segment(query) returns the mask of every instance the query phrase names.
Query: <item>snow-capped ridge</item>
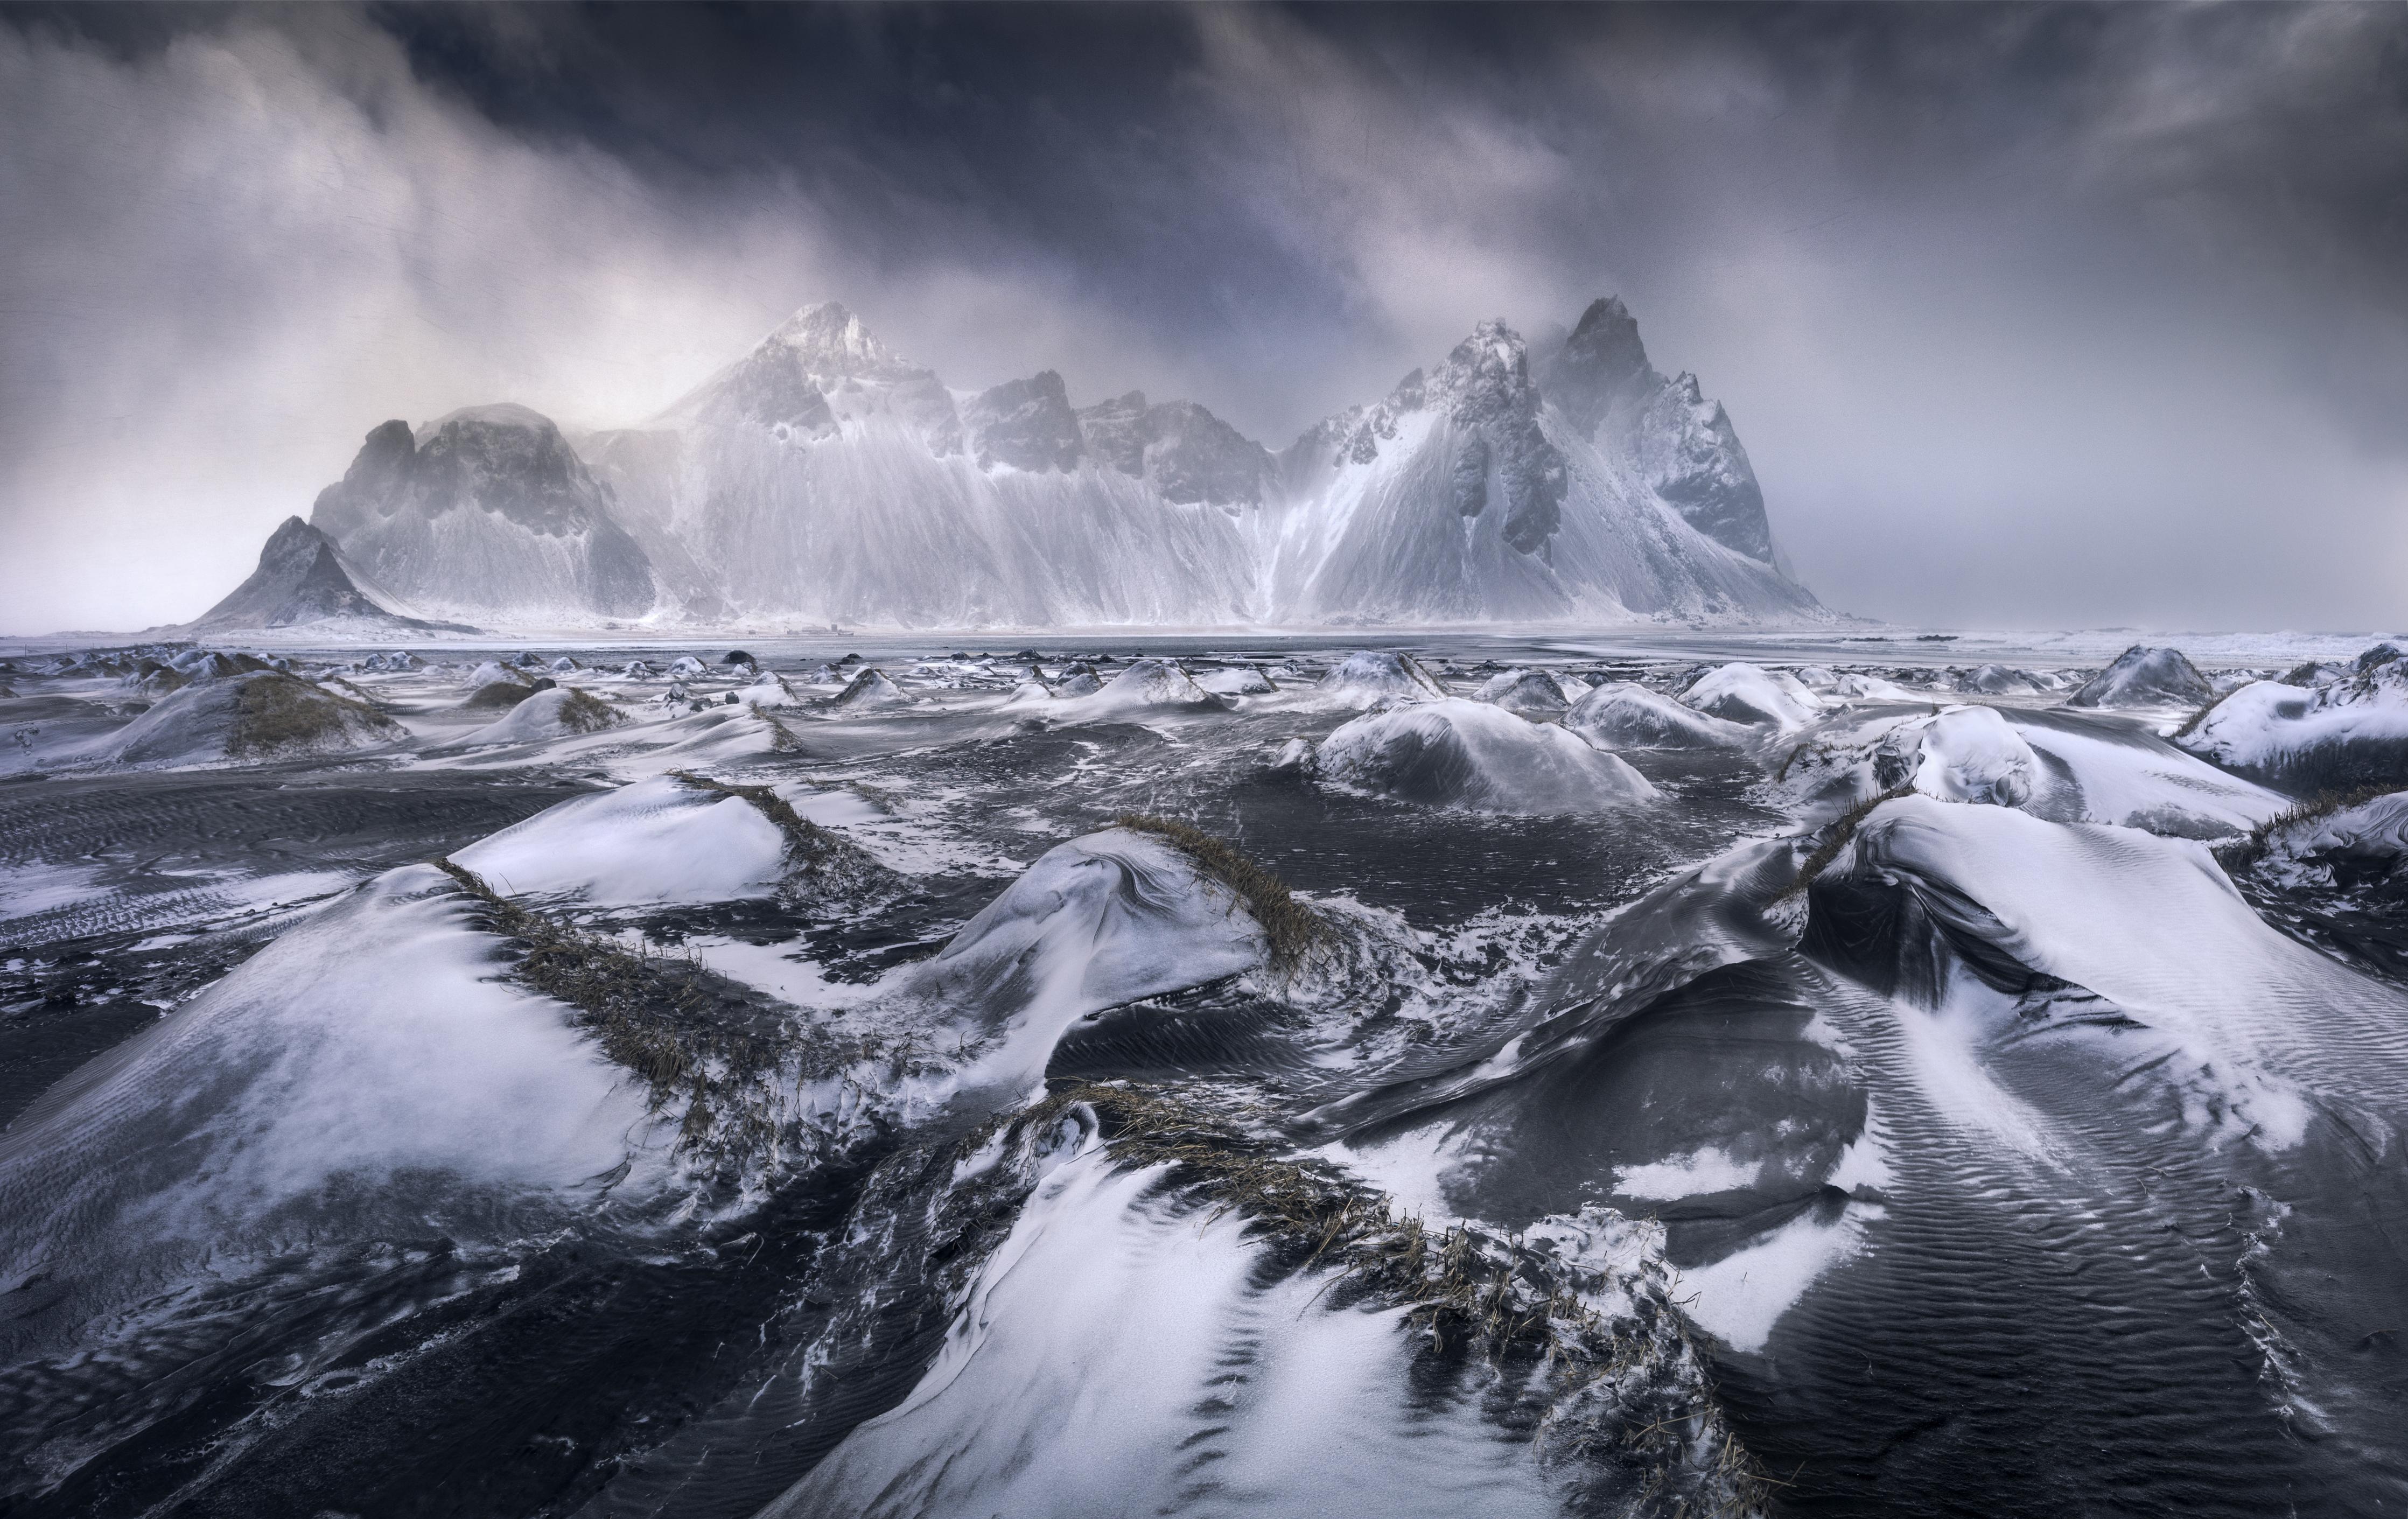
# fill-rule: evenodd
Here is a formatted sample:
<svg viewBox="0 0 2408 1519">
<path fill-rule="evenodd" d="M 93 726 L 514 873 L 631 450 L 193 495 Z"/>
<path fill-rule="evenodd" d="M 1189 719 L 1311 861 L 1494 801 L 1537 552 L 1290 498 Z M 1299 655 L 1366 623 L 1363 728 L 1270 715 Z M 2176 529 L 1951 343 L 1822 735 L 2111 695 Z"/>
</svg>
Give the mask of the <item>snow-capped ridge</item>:
<svg viewBox="0 0 2408 1519">
<path fill-rule="evenodd" d="M 342 481 L 322 493 L 311 523 L 391 596 L 433 613 L 502 623 L 573 625 L 636 619 L 711 623 L 759 619 L 876 627 L 1214 626 L 1820 619 L 1813 596 L 1775 568 L 1755 479 L 1725 412 L 1685 375 L 1667 380 L 1649 366 L 1626 308 L 1609 296 L 1543 359 L 1503 320 L 1484 320 L 1435 366 L 1412 371 L 1381 401 L 1337 413 L 1276 455 L 1198 404 L 1127 392 L 1080 407 L 1055 368 L 963 393 L 887 348 L 858 315 L 834 301 L 806 306 L 649 423 L 567 439 L 541 414 L 511 402 L 466 408 L 413 429 L 396 421 L 372 432 Z"/>
</svg>

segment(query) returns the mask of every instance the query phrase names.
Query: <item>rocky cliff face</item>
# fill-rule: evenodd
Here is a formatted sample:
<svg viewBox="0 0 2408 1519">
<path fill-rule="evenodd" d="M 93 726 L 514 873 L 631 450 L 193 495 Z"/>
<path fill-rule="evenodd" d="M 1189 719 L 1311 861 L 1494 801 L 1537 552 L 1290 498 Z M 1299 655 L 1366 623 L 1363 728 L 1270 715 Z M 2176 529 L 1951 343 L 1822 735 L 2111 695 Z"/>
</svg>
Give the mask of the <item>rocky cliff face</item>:
<svg viewBox="0 0 2408 1519">
<path fill-rule="evenodd" d="M 1594 301 L 1565 342 L 1539 365 L 1541 386 L 1572 431 L 1624 466 L 1701 534 L 1755 560 L 1771 563 L 1773 547 L 1761 492 L 1753 468 L 1722 405 L 1703 397 L 1697 376 L 1684 372 L 1668 379 L 1650 364 L 1636 322 L 1618 297 Z"/>
<path fill-rule="evenodd" d="M 373 430 L 344 480 L 319 494 L 309 523 L 333 540 L 377 582 L 412 604 L 449 613 L 525 623 L 590 622 L 598 618 L 637 618 L 650 611 L 658 598 L 648 557 L 612 515 L 609 496 L 551 421 L 523 407 L 501 404 L 456 411 L 415 432 L 394 421 Z"/>
<path fill-rule="evenodd" d="M 999 465 L 1025 471 L 1071 471 L 1086 451 L 1078 416 L 1070 408 L 1060 374 L 1046 370 L 1030 379 L 1009 381 L 980 394 L 963 408 L 965 429 L 980 468 L 989 470 Z"/>
<path fill-rule="evenodd" d="M 646 615 L 917 626 L 1386 623 L 1818 616 L 1813 596 L 1774 570 L 1760 492 L 1727 414 L 1687 377 L 1656 372 L 1625 308 L 1607 299 L 1541 357 L 1501 322 L 1484 322 L 1435 367 L 1411 373 L 1384 399 L 1334 415 L 1275 456 L 1197 404 L 1128 394 L 1077 408 L 1055 371 L 962 394 L 889 351 L 840 305 L 810 306 L 652 423 L 566 442 L 547 420 L 518 407 L 480 408 L 412 431 L 395 422 L 375 431 L 344 480 L 322 494 L 312 522 L 379 581 L 415 603 L 502 622 L 585 622 Z"/>
<path fill-rule="evenodd" d="M 1426 403 L 1440 409 L 1461 437 L 1451 476 L 1453 502 L 1461 516 L 1479 517 L 1494 504 L 1502 513 L 1500 532 L 1505 544 L 1522 553 L 1541 553 L 1560 523 L 1560 507 L 1566 492 L 1566 463 L 1540 425 L 1541 394 L 1530 380 L 1524 345 L 1504 322 L 1481 322 L 1471 338 L 1457 347 L 1427 383 Z"/>
<path fill-rule="evenodd" d="M 1270 454 L 1199 405 L 1181 400 L 1150 407 L 1142 392 L 1133 392 L 1076 413 L 1089 451 L 1104 466 L 1146 481 L 1167 501 L 1183 505 L 1206 503 L 1226 507 L 1258 506 L 1275 464 Z"/>
</svg>

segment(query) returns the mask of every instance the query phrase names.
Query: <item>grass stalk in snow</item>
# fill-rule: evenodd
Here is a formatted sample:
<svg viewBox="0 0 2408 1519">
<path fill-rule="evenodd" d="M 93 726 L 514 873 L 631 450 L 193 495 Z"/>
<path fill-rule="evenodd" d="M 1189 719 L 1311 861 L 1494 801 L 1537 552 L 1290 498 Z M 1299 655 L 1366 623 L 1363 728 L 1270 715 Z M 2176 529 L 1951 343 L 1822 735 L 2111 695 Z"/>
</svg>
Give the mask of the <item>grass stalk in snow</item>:
<svg viewBox="0 0 2408 1519">
<path fill-rule="evenodd" d="M 770 786 L 723 781 L 687 770 L 672 770 L 670 776 L 686 786 L 746 801 L 780 830 L 786 839 L 786 856 L 790 871 L 809 884 L 808 896 L 843 894 L 853 896 L 894 885 L 893 872 L 853 842 L 804 818 Z"/>
<path fill-rule="evenodd" d="M 1781 902 L 1805 894 L 1821 872 L 1832 864 L 1852 839 L 1862 822 L 1881 804 L 1911 795 L 1914 788 L 1911 782 L 1904 782 L 1859 802 L 1824 829 L 1822 838 L 1799 868 L 1797 878 L 1773 899 Z"/>
<path fill-rule="evenodd" d="M 1079 1103 L 1096 1112 L 1100 1136 L 1115 1162 L 1134 1168 L 1165 1167 L 1168 1182 L 1211 1208 L 1208 1217 L 1239 1214 L 1285 1269 L 1333 1273 L 1320 1298 L 1333 1308 L 1369 1302 L 1404 1309 L 1403 1322 L 1434 1357 L 1481 1357 L 1545 1406 L 1538 1414 L 1540 1447 L 1552 1456 L 1572 1456 L 1615 1473 L 1618 1490 L 1641 1496 L 1628 1512 L 1753 1513 L 1762 1509 L 1766 1484 L 1713 1406 L 1701 1362 L 1660 1267 L 1648 1262 L 1620 1283 L 1630 1306 L 1625 1314 L 1601 1313 L 1581 1288 L 1581 1268 L 1512 1237 L 1465 1222 L 1436 1232 L 1377 1190 L 1320 1161 L 1292 1158 L 1233 1123 L 1164 1089 L 1117 1082 L 1064 1083 L 1013 1123 L 1041 1126 Z"/>
<path fill-rule="evenodd" d="M 1271 967 L 1283 973 L 1296 968 L 1310 951 L 1329 936 L 1329 926 L 1320 916 L 1295 899 L 1286 884 L 1228 843 L 1181 821 L 1145 814 L 1122 813 L 1113 820 L 1116 826 L 1158 837 L 1181 852 L 1205 872 L 1238 895 L 1268 937 Z"/>
<path fill-rule="evenodd" d="M 655 1111 L 684 1100 L 679 1144 L 689 1154 L 740 1168 L 771 1162 L 810 1143 L 810 1136 L 789 1132 L 796 1116 L 786 1110 L 781 1094 L 794 1083 L 839 1079 L 866 1062 L 909 1060 L 910 1052 L 889 1049 L 872 1036 L 842 1034 L 800 1023 L 778 1009 L 760 1009 L 752 994 L 716 976 L 695 960 L 638 950 L 520 905 L 449 857 L 432 861 L 478 904 L 493 929 L 521 947 L 516 979 L 575 1010 L 578 1024 L 594 1034 L 604 1055 L 647 1082 Z"/>
<path fill-rule="evenodd" d="M 2286 831 L 2366 803 L 2397 791 L 2398 787 L 2378 784 L 2321 792 L 2288 808 L 2253 829 L 2244 838 L 2218 846 L 2214 851 L 2216 859 L 2229 874 L 2237 874 L 2251 868 L 2265 858 L 2276 838 Z"/>
</svg>

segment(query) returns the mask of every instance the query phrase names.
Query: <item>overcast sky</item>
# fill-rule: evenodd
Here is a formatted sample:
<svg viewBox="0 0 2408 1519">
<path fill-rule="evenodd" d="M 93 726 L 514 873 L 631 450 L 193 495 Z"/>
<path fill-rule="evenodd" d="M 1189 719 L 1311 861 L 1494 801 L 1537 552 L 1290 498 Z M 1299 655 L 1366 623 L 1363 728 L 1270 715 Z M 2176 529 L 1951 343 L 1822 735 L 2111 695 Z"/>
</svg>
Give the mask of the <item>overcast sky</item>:
<svg viewBox="0 0 2408 1519">
<path fill-rule="evenodd" d="M 1500 314 L 1533 335 L 1608 293 L 1626 297 L 1659 368 L 1694 370 L 1729 408 L 1796 569 L 1834 608 L 1938 625 L 2389 628 L 2408 624 L 2408 7 L 1813 7 L 1788 8 L 0 8 L 0 631 L 132 627 L 196 615 L 248 572 L 268 530 L 308 506 L 377 423 L 507 398 L 579 426 L 646 418 L 808 302 L 835 298 L 958 389 L 1056 367 L 1079 405 L 1131 388 L 1197 400 L 1275 449 Z"/>
</svg>

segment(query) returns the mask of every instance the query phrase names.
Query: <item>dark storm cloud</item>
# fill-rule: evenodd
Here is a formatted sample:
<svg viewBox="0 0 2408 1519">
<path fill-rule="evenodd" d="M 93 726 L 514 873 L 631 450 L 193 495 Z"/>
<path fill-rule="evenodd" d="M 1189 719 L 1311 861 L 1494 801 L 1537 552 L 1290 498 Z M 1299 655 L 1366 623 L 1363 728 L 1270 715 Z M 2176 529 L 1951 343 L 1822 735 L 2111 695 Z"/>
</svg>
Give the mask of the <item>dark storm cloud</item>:
<svg viewBox="0 0 2408 1519">
<path fill-rule="evenodd" d="M 11 624 L 196 610 L 377 420 L 509 395 L 587 423 L 646 415 L 804 300 L 838 297 L 957 386 L 1059 366 L 1080 400 L 1133 386 L 1195 396 L 1276 447 L 1327 410 L 1373 395 L 1493 313 L 1537 330 L 1610 291 L 1628 298 L 1662 366 L 1695 368 L 1731 407 L 1801 572 L 1835 606 L 1953 623 L 2398 623 L 2408 532 L 2408 12 L 2395 7 L 1700 7 L 1678 8 L 545 7 L 13 11 L 0 40 L 8 222 L 0 238 L 10 339 L 0 373 L 7 537 L 53 587 L 69 562 L 119 588 Z M 90 541 L 94 523 L 135 535 L 111 559 Z"/>
</svg>

